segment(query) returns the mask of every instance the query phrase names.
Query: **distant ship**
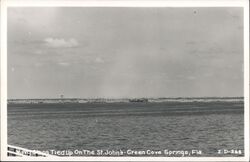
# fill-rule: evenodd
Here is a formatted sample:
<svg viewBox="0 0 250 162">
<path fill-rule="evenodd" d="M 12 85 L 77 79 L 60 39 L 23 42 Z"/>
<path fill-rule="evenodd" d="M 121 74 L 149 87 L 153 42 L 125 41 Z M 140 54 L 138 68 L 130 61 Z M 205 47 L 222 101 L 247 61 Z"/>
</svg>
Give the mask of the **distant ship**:
<svg viewBox="0 0 250 162">
<path fill-rule="evenodd" d="M 140 99 L 129 99 L 129 102 L 148 102 L 148 99 L 144 98 Z"/>
</svg>

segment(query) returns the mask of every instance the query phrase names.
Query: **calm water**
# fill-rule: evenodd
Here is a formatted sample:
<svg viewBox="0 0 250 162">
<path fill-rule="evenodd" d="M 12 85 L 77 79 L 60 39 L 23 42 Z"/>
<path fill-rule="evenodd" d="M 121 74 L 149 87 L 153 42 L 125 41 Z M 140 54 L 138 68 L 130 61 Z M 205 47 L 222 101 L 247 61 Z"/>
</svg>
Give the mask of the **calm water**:
<svg viewBox="0 0 250 162">
<path fill-rule="evenodd" d="M 240 156 L 236 154 L 224 154 L 226 155 L 217 154 L 218 149 L 231 149 L 244 150 L 244 122 L 243 103 L 221 103 L 212 102 L 210 103 L 111 103 L 59 104 L 16 104 L 8 105 L 8 143 L 14 145 L 30 149 L 41 150 L 81 150 L 85 149 L 92 150 L 123 150 L 125 151 L 129 149 L 134 150 L 190 150 L 194 149 L 202 151 L 202 155 L 191 155 L 194 156 Z"/>
</svg>

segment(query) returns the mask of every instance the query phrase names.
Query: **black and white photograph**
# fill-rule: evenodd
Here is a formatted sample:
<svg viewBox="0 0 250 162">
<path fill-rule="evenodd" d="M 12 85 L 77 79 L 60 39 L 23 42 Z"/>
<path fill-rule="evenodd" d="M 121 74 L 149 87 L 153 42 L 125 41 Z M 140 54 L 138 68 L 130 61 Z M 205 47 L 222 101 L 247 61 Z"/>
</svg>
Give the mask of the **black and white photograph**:
<svg viewBox="0 0 250 162">
<path fill-rule="evenodd" d="M 139 158 L 173 159 L 198 158 L 244 158 L 249 155 L 248 138 L 246 112 L 248 102 L 248 90 L 245 86 L 246 80 L 246 57 L 245 34 L 244 6 L 190 6 L 186 7 L 160 6 L 134 7 L 126 6 L 62 6 L 9 6 L 6 10 L 7 47 L 6 60 L 7 83 L 6 102 L 6 152 L 1 152 L 7 158 L 47 158 L 51 159 L 64 158 L 104 158 L 108 160 L 112 158 L 124 158 L 129 160 Z"/>
</svg>

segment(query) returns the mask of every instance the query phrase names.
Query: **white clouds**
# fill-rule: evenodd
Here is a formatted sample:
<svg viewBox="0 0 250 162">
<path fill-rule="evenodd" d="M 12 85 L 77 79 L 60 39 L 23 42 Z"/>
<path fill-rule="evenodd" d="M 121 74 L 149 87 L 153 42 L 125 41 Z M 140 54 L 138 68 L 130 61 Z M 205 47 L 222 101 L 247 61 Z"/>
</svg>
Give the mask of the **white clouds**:
<svg viewBox="0 0 250 162">
<path fill-rule="evenodd" d="M 43 54 L 43 51 L 41 50 L 35 50 L 34 53 L 38 55 Z"/>
<path fill-rule="evenodd" d="M 77 47 L 79 44 L 77 40 L 73 38 L 66 40 L 67 39 L 53 38 L 46 38 L 44 41 L 46 45 L 47 46 L 53 48 L 70 48 Z"/>
<path fill-rule="evenodd" d="M 244 68 L 243 63 L 243 31 L 236 28 L 242 24 L 243 8 L 200 8 L 194 17 L 192 8 L 170 9 L 153 8 L 133 9 L 118 9 L 68 8 L 59 7 L 23 8 L 13 7 L 8 10 L 8 55 L 8 63 L 10 72 L 9 79 L 11 86 L 9 96 L 16 96 L 27 88 L 31 94 L 21 93 L 19 97 L 37 97 L 42 93 L 46 96 L 58 95 L 58 91 L 64 91 L 68 94 L 90 97 L 91 96 L 146 96 L 185 96 L 216 95 L 223 92 L 224 96 L 242 94 L 242 82 Z M 32 77 L 28 84 L 19 82 L 24 76 Z M 66 72 L 70 80 L 62 80 Z M 156 23 L 162 16 L 164 21 Z M 227 13 L 232 10 L 232 15 Z M 12 65 L 17 69 L 11 69 Z M 224 88 L 219 85 L 225 84 Z M 107 17 L 111 21 L 106 21 Z M 61 81 L 59 85 L 57 80 Z M 237 80 L 232 77 L 236 76 Z"/>
<path fill-rule="evenodd" d="M 65 67 L 70 65 L 70 63 L 66 62 L 59 62 L 58 65 L 63 66 Z"/>
<path fill-rule="evenodd" d="M 104 61 L 101 57 L 97 57 L 95 60 L 96 63 L 104 63 Z"/>
</svg>

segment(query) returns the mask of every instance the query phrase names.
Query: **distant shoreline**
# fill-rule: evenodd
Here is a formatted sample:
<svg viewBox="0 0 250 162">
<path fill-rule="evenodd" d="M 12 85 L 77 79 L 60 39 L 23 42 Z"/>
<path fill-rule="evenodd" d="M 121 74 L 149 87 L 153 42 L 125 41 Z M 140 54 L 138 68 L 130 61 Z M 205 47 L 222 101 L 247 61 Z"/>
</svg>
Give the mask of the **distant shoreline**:
<svg viewBox="0 0 250 162">
<path fill-rule="evenodd" d="M 132 97 L 116 98 L 112 98 L 106 97 L 108 98 L 102 97 L 85 98 L 72 97 L 64 98 L 11 98 L 7 100 L 34 100 L 41 99 L 45 100 L 62 99 L 111 99 L 115 100 L 124 99 L 235 99 L 242 98 L 242 99 L 245 97 L 241 96 L 225 97 L 215 97 L 212 96 L 208 97 Z"/>
<path fill-rule="evenodd" d="M 22 104 L 20 103 L 27 104 L 33 104 L 52 103 L 100 103 L 133 103 L 137 102 L 142 103 L 140 102 L 147 103 L 151 103 L 170 102 L 242 102 L 244 101 L 244 97 L 182 97 L 170 98 L 166 98 L 160 97 L 162 98 L 122 98 L 118 99 L 112 98 L 58 98 L 38 99 L 8 99 L 8 104 Z"/>
</svg>

